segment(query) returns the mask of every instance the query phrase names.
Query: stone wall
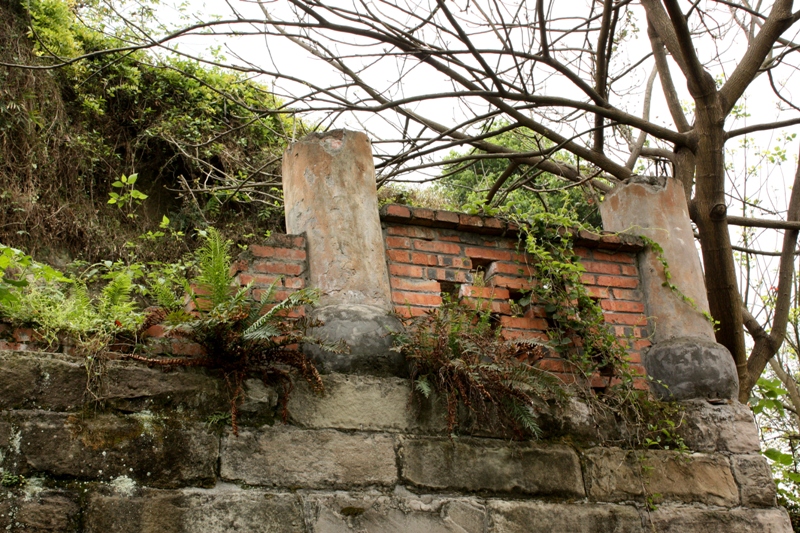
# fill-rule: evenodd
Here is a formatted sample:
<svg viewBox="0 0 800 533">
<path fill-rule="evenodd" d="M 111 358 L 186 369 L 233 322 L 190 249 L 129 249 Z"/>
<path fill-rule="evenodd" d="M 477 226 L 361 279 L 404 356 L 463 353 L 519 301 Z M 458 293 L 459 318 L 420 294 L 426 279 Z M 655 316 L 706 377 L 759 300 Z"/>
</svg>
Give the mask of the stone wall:
<svg viewBox="0 0 800 533">
<path fill-rule="evenodd" d="M 628 450 L 607 443 L 623 442 L 628 428 L 574 401 L 566 408 L 545 417 L 541 442 L 512 441 L 468 425 L 462 435 L 447 435 L 443 412 L 435 405 L 418 408 L 409 403 L 409 383 L 404 379 L 332 374 L 325 377 L 326 395 L 318 398 L 300 383 L 290 401 L 290 424 L 277 423 L 276 393 L 256 381 L 248 381 L 239 436 L 212 421 L 229 408 L 221 377 L 192 368 L 165 372 L 135 363 L 112 361 L 107 369 L 107 393 L 103 410 L 85 400 L 86 371 L 81 361 L 64 355 L 2 351 L 0 361 L 0 464 L 5 486 L 0 487 L 0 528 L 10 531 L 110 533 L 315 532 L 444 532 L 505 533 L 529 531 L 568 532 L 790 532 L 787 514 L 775 505 L 775 491 L 748 408 L 738 403 L 713 405 L 701 400 L 686 402 L 678 430 L 692 451 Z"/>
</svg>

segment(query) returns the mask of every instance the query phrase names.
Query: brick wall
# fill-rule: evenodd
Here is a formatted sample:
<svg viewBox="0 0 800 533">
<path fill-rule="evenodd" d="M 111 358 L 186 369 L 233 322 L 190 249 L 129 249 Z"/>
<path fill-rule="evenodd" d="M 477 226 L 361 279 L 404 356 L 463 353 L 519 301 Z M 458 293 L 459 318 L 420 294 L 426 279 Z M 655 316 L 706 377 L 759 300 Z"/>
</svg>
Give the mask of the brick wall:
<svg viewBox="0 0 800 533">
<path fill-rule="evenodd" d="M 389 204 L 382 209 L 381 216 L 384 230 L 393 300 L 397 314 L 407 317 L 418 316 L 442 304 L 442 294 L 449 294 L 470 305 L 490 305 L 507 338 L 527 337 L 547 340 L 548 320 L 544 308 L 534 303 L 523 308 L 515 304 L 531 286 L 531 258 L 521 251 L 517 228 L 498 219 Z M 582 278 L 591 296 L 596 298 L 604 312 L 606 323 L 628 346 L 633 371 L 644 375 L 640 352 L 650 345 L 643 295 L 640 289 L 636 254 L 644 248 L 642 242 L 628 236 L 594 234 L 580 230 L 575 236 L 575 250 L 585 271 Z M 569 369 L 561 359 L 551 357 L 537 362 L 540 366 L 559 374 L 566 380 L 571 380 Z M 598 377 L 594 384 L 599 387 L 608 384 Z"/>
<path fill-rule="evenodd" d="M 396 314 L 406 317 L 419 316 L 441 304 L 443 295 L 448 294 L 469 305 L 490 306 L 507 338 L 536 338 L 546 342 L 549 325 L 546 311 L 536 303 L 523 307 L 515 305 L 531 285 L 531 258 L 520 252 L 518 229 L 498 219 L 389 204 L 381 211 L 392 294 Z M 629 356 L 634 371 L 644 375 L 640 352 L 650 345 L 643 295 L 640 289 L 637 254 L 644 247 L 640 240 L 624 235 L 597 235 L 582 231 L 575 234 L 576 252 L 585 271 L 583 280 L 591 296 L 597 299 L 605 314 L 606 322 L 629 347 Z M 306 286 L 308 272 L 305 236 L 278 234 L 259 245 L 253 245 L 238 257 L 231 270 L 240 286 L 252 284 L 252 294 L 257 300 L 266 288 L 280 277 L 274 297 L 279 300 Z M 0 349 L 42 349 L 31 330 L 0 326 Z M 199 347 L 182 339 L 164 338 L 164 329 L 154 325 L 145 335 L 154 339 L 159 352 L 188 355 L 198 354 Z M 554 356 L 537 361 L 540 366 L 561 375 L 568 382 L 572 378 L 565 361 Z M 600 378 L 595 378 L 595 386 L 608 385 Z"/>
</svg>

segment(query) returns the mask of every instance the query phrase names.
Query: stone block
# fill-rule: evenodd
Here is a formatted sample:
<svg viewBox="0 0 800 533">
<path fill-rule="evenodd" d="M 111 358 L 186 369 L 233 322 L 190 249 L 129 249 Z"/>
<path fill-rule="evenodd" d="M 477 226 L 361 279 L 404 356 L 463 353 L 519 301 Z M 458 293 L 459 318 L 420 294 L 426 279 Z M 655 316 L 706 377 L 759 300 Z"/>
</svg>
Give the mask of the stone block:
<svg viewBox="0 0 800 533">
<path fill-rule="evenodd" d="M 107 480 L 126 475 L 135 481 L 149 486 L 170 488 L 191 485 L 207 485 L 214 482 L 220 440 L 198 425 L 182 424 L 147 413 L 125 416 L 102 415 L 85 417 L 40 411 L 18 411 L 7 415 L 5 422 L 6 430 L 0 429 L 0 437 L 5 433 L 6 438 L 0 441 L 0 449 L 4 456 L 2 467 L 27 476 L 37 473 L 83 480 Z"/>
<path fill-rule="evenodd" d="M 243 490 L 233 486 L 221 485 L 209 490 L 193 489 L 178 491 L 146 491 L 134 497 L 95 494 L 89 500 L 86 516 L 86 533 L 226 533 L 236 531 L 245 531 L 249 533 L 304 533 L 302 506 L 296 496 L 288 494 L 275 494 L 253 490 Z"/>
<path fill-rule="evenodd" d="M 492 439 L 464 438 L 421 438 L 403 438 L 400 450 L 401 478 L 414 485 L 439 490 L 452 490 L 506 492 L 571 498 L 584 496 L 584 485 L 577 453 L 571 448 L 563 445 L 540 445 L 528 442 L 511 442 Z"/>
<path fill-rule="evenodd" d="M 490 514 L 489 533 L 527 533 L 537 531 L 551 533 L 645 533 L 639 513 L 635 507 L 611 504 L 553 503 L 517 501 L 490 501 L 488 505 Z"/>
<path fill-rule="evenodd" d="M 203 416 L 220 411 L 224 412 L 230 410 L 230 405 L 222 376 L 210 375 L 200 368 L 177 368 L 167 371 L 160 367 L 147 367 L 144 363 L 115 361 L 108 365 L 106 378 L 107 392 L 104 398 L 111 407 L 126 411 L 190 409 L 194 415 Z"/>
<path fill-rule="evenodd" d="M 483 533 L 486 517 L 485 506 L 472 499 L 457 499 L 414 495 L 400 489 L 393 494 L 370 492 L 358 494 L 344 493 L 305 496 L 304 500 L 307 520 L 313 533 L 354 533 L 358 532 L 391 533 Z"/>
<path fill-rule="evenodd" d="M 742 506 L 751 507 L 777 507 L 776 496 L 776 486 L 766 459 L 762 456 L 757 454 L 751 455 L 736 455 L 731 457 L 731 464 L 734 476 L 739 487 Z"/>
<path fill-rule="evenodd" d="M 683 419 L 676 429 L 689 448 L 695 451 L 706 452 L 720 451 L 738 454 L 757 453 L 760 449 L 760 442 L 757 428 L 749 407 L 735 400 L 720 404 L 711 404 L 703 400 L 694 400 L 680 403 L 686 409 Z"/>
<path fill-rule="evenodd" d="M 9 491 L 0 491 L 0 528 L 4 531 L 21 531 L 37 533 L 78 533 L 80 529 L 80 508 L 78 504 L 76 495 L 64 491 L 50 490 L 44 490 L 27 494 L 22 494 Z"/>
<path fill-rule="evenodd" d="M 0 351 L 0 366 L 2 370 L 0 374 L 0 409 L 19 408 L 26 405 L 38 379 L 38 371 L 32 359 L 27 357 L 18 357 L 16 352 Z"/>
<path fill-rule="evenodd" d="M 680 337 L 658 342 L 645 353 L 644 363 L 648 376 L 652 378 L 650 389 L 657 398 L 667 401 L 679 401 L 699 398 L 720 399 L 735 399 L 738 394 L 738 380 L 733 359 L 729 351 L 722 345 L 703 337 Z"/>
<path fill-rule="evenodd" d="M 615 502 L 635 500 L 696 502 L 729 507 L 739 505 L 739 492 L 726 457 L 700 454 L 690 455 L 667 451 L 628 451 L 615 448 L 593 448 L 583 454 L 584 470 L 588 495 L 594 501 Z"/>
<path fill-rule="evenodd" d="M 288 407 L 292 423 L 306 428 L 327 428 L 355 430 L 401 432 L 406 431 L 433 431 L 442 432 L 446 430 L 445 414 L 440 410 L 423 409 L 421 413 L 416 413 L 411 403 L 411 393 L 409 381 L 404 379 L 336 374 L 324 375 L 325 397 L 316 396 L 304 382 L 298 382 L 290 398 Z"/>
<path fill-rule="evenodd" d="M 657 510 L 649 513 L 645 516 L 645 523 L 648 527 L 648 531 L 656 531 L 660 533 L 774 533 L 792 533 L 792 528 L 788 515 L 784 509 L 761 509 L 757 510 L 739 509 L 730 510 L 724 509 L 711 509 L 683 506 L 659 506 Z"/>
<path fill-rule="evenodd" d="M 252 485 L 294 488 L 344 488 L 377 485 L 394 485 L 397 480 L 397 472 L 394 437 L 388 435 L 361 433 L 344 433 L 332 430 L 305 430 L 287 426 L 276 426 L 255 430 L 241 429 L 238 436 L 228 435 L 224 437 L 221 450 L 221 475 L 223 479 L 240 481 Z"/>
</svg>

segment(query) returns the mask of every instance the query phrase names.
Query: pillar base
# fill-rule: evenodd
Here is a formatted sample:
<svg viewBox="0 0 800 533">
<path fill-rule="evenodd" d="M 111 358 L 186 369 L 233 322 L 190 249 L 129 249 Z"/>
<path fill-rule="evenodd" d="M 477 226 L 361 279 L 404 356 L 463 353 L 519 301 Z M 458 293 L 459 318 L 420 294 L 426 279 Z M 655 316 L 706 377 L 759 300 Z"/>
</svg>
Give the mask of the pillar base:
<svg viewBox="0 0 800 533">
<path fill-rule="evenodd" d="M 672 401 L 695 399 L 735 399 L 738 395 L 738 381 L 736 369 L 731 353 L 723 346 L 710 340 L 698 337 L 681 337 L 660 342 L 649 349 L 644 358 L 644 363 L 647 373 L 652 379 L 650 386 L 652 392 L 659 400 Z"/>
<path fill-rule="evenodd" d="M 305 345 L 302 350 L 315 362 L 322 373 L 340 373 L 406 377 L 408 373 L 404 357 L 398 352 L 391 349 L 393 345 L 393 333 L 401 332 L 403 328 L 399 320 L 382 309 L 373 306 L 354 304 L 336 304 L 315 309 L 311 315 L 312 319 L 320 321 L 321 325 L 310 330 L 309 334 L 325 342 L 336 342 L 343 341 L 349 349 L 349 353 L 335 353 L 326 351 L 315 345 Z"/>
</svg>

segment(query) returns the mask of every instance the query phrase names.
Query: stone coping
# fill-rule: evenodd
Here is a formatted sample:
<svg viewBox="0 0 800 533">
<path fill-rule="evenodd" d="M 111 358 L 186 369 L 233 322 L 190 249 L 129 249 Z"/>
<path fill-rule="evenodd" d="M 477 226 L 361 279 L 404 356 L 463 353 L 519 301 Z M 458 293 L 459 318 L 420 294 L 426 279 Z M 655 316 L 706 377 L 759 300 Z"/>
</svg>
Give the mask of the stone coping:
<svg viewBox="0 0 800 533">
<path fill-rule="evenodd" d="M 486 217 L 448 211 L 414 207 L 398 204 L 386 204 L 379 210 L 382 222 L 458 230 L 473 233 L 514 237 L 518 236 L 519 226 L 495 217 Z M 646 244 L 642 239 L 633 235 L 622 233 L 603 232 L 598 234 L 584 230 L 570 229 L 574 236 L 576 245 L 588 248 L 609 249 L 619 251 L 636 252 L 646 249 Z"/>
</svg>

